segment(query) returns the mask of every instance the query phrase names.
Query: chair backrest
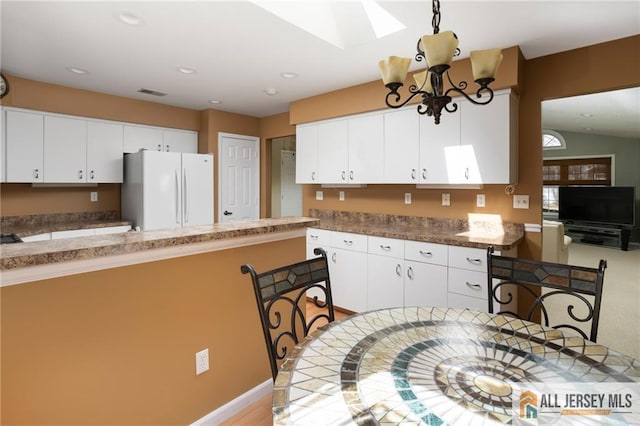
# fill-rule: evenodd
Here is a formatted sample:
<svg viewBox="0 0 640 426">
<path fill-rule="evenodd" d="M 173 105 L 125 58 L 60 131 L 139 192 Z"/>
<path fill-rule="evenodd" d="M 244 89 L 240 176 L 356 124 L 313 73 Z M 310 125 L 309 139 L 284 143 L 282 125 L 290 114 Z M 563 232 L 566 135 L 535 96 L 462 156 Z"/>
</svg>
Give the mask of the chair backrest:
<svg viewBox="0 0 640 426">
<path fill-rule="evenodd" d="M 280 267 L 259 273 L 249 263 L 241 266 L 241 273 L 251 275 L 252 281 L 265 341 L 268 352 L 274 382 L 278 372 L 278 363 L 285 358 L 291 349 L 306 336 L 312 328 L 324 322 L 329 323 L 334 321 L 334 312 L 326 251 L 320 248 L 315 248 L 313 253 L 319 256 L 308 260 Z M 307 297 L 312 297 L 306 292 L 310 289 L 317 289 L 312 299 L 316 307 L 321 310 L 312 317 L 307 318 L 305 314 Z"/>
<path fill-rule="evenodd" d="M 595 342 L 597 337 L 604 274 L 607 264 L 606 260 L 600 260 L 598 268 L 592 268 L 494 255 L 494 247 L 489 247 L 487 252 L 488 278 L 488 308 L 490 313 L 494 313 L 494 303 L 500 306 L 497 313 L 513 316 L 531 321 L 538 311 L 542 325 L 555 328 L 568 328 L 576 331 L 585 338 Z M 518 315 L 518 309 L 513 307 L 513 302 L 520 295 L 533 300 L 526 314 Z M 550 324 L 549 313 L 556 318 L 561 316 L 562 322 Z M 590 322 L 589 336 L 578 326 L 583 324 L 588 328 Z M 500 309 L 505 305 L 510 305 L 504 310 Z"/>
</svg>

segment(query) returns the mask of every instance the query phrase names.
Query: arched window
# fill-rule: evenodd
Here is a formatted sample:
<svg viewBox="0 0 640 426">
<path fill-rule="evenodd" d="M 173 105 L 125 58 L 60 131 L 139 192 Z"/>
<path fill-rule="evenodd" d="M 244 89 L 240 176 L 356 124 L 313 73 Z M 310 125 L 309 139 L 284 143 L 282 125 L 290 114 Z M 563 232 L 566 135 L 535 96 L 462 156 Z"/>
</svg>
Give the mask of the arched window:
<svg viewBox="0 0 640 426">
<path fill-rule="evenodd" d="M 551 130 L 543 130 L 542 135 L 542 145 L 543 149 L 565 149 L 566 145 L 565 141 L 562 135 L 555 131 Z"/>
</svg>

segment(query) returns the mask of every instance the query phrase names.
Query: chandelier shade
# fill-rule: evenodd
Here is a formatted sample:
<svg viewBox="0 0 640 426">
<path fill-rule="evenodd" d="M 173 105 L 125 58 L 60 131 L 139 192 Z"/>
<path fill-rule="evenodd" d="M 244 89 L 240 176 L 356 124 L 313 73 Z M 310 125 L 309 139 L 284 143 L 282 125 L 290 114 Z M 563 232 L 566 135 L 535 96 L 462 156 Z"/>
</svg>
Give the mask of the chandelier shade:
<svg viewBox="0 0 640 426">
<path fill-rule="evenodd" d="M 390 83 L 403 83 L 406 77 L 412 58 L 407 58 L 395 56 L 390 56 L 389 58 L 379 61 L 379 67 L 384 84 L 386 85 Z"/>
<path fill-rule="evenodd" d="M 455 84 L 448 73 L 454 57 L 460 54 L 457 37 L 453 31 L 439 32 L 440 14 L 440 0 L 432 0 L 433 18 L 432 17 L 433 35 L 425 35 L 418 39 L 416 61 L 425 63 L 425 70 L 414 74 L 415 85 L 410 85 L 408 91 L 410 95 L 403 102 L 399 90 L 404 84 L 412 59 L 394 56 L 378 61 L 379 68 L 384 85 L 389 89 L 385 99 L 386 105 L 391 108 L 401 108 L 418 95 L 422 98 L 417 108 L 418 113 L 434 117 L 435 124 L 439 124 L 443 108 L 449 113 L 457 111 L 458 105 L 452 101 L 452 96 L 462 96 L 475 105 L 486 105 L 492 101 L 494 94 L 489 85 L 494 81 L 497 70 L 503 58 L 502 49 L 494 49 L 471 51 L 470 56 L 474 81 L 479 87 L 473 97 L 466 93 L 468 84 L 464 81 Z"/>
</svg>

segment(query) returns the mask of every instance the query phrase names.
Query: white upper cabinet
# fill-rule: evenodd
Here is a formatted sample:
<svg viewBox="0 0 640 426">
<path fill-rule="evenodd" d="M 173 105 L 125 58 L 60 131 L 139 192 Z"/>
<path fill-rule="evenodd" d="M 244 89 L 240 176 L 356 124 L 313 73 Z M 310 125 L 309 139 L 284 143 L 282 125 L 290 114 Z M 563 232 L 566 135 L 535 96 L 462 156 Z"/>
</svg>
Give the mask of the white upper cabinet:
<svg viewBox="0 0 640 426">
<path fill-rule="evenodd" d="M 6 156 L 4 160 L 6 165 L 6 182 L 35 183 L 43 182 L 44 150 L 44 118 L 42 114 L 9 110 L 5 110 L 5 130 Z"/>
<path fill-rule="evenodd" d="M 463 105 L 461 127 L 461 142 L 469 171 L 467 180 L 469 183 L 492 184 L 517 183 L 517 122 L 518 106 L 516 96 L 507 91 L 496 94 L 490 105 L 477 106 L 465 101 Z"/>
<path fill-rule="evenodd" d="M 88 121 L 87 126 L 87 182 L 114 183 L 119 183 L 123 182 L 123 130 L 124 126 L 122 124 L 92 121 Z"/>
<path fill-rule="evenodd" d="M 197 132 L 178 130 L 163 130 L 163 151 L 189 153 L 197 153 L 197 147 L 198 143 L 197 136 Z"/>
<path fill-rule="evenodd" d="M 318 124 L 309 124 L 307 125 L 298 125 L 296 128 L 296 184 L 308 184 L 319 183 L 318 170 Z"/>
<path fill-rule="evenodd" d="M 384 183 L 384 178 L 383 174 L 384 168 L 384 136 L 383 117 L 380 115 L 369 115 L 352 118 L 348 120 L 348 183 Z"/>
<path fill-rule="evenodd" d="M 419 115 L 414 108 L 384 113 L 384 174 L 383 181 L 386 183 L 419 183 L 419 173 Z"/>
<path fill-rule="evenodd" d="M 124 153 L 132 153 L 143 149 L 161 151 L 163 150 L 164 137 L 162 129 L 158 128 L 144 126 L 130 125 L 124 125 Z"/>
<path fill-rule="evenodd" d="M 460 102 L 458 101 L 458 111 L 451 113 L 444 112 L 440 124 L 436 125 L 432 116 L 420 115 L 419 120 L 419 153 L 419 184 L 444 184 L 457 183 L 457 176 L 462 174 L 461 170 L 464 166 L 460 165 L 457 150 L 460 144 L 460 127 L 461 119 Z"/>
<path fill-rule="evenodd" d="M 318 174 L 321 183 L 336 184 L 348 184 L 348 178 L 349 167 L 348 158 L 348 120 L 336 120 L 338 121 L 322 122 L 318 124 Z"/>
<path fill-rule="evenodd" d="M 57 183 L 83 183 L 87 181 L 86 159 L 87 155 L 87 124 L 86 120 L 45 115 L 44 120 L 44 182 Z"/>
</svg>

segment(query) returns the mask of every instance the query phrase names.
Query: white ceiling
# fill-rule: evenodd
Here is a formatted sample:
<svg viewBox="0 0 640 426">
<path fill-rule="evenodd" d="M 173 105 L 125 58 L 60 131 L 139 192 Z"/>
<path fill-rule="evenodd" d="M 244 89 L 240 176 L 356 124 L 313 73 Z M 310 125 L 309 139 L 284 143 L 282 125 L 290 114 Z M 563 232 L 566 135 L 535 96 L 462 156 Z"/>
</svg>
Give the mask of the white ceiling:
<svg viewBox="0 0 640 426">
<path fill-rule="evenodd" d="M 336 18 L 335 25 L 346 47 L 338 48 L 277 17 L 248 1 L 143 1 L 129 2 L 107 1 L 21 1 L 1 0 L 0 4 L 1 24 L 1 46 L 0 65 L 3 72 L 29 79 L 200 110 L 212 108 L 261 117 L 287 111 L 291 101 L 378 79 L 377 61 L 390 55 L 414 57 L 417 39 L 422 35 L 431 33 L 431 1 L 378 1 L 380 5 L 407 27 L 403 31 L 376 40 L 359 1 L 331 1 Z M 524 55 L 528 59 L 640 33 L 640 1 L 468 1 L 442 0 L 441 5 L 441 31 L 452 29 L 460 39 L 461 57 L 467 57 L 471 50 L 519 45 Z M 125 25 L 117 17 L 123 10 L 144 20 L 141 26 Z M 314 7 L 300 0 L 290 3 L 291 8 L 299 7 L 321 20 Z M 141 88 L 164 92 L 167 96 L 157 97 L 136 93 Z M 77 75 L 67 71 L 68 66 L 89 70 L 87 75 Z M 197 70 L 188 76 L 177 72 L 179 66 Z M 300 76 L 295 79 L 282 79 L 282 72 L 294 72 Z M 278 89 L 278 95 L 268 96 L 263 92 L 268 88 Z M 208 103 L 213 98 L 223 101 L 218 106 Z"/>
</svg>

